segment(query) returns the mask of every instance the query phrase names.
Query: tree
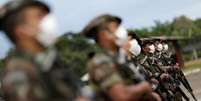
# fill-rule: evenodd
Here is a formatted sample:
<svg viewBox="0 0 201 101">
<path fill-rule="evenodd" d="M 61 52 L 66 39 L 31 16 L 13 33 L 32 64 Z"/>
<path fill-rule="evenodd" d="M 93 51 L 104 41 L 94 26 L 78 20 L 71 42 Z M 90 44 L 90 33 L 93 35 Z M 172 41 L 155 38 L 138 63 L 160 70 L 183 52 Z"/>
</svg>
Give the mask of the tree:
<svg viewBox="0 0 201 101">
<path fill-rule="evenodd" d="M 199 19 L 193 20 L 183 15 L 183 16 L 176 17 L 172 22 L 167 22 L 169 21 L 163 22 L 159 21 L 155 21 L 155 25 L 151 27 L 144 28 L 138 29 L 131 29 L 128 31 L 133 31 L 137 33 L 140 37 L 144 37 L 157 36 L 180 36 L 190 38 L 196 37 L 201 35 L 201 19 Z"/>
<path fill-rule="evenodd" d="M 150 36 L 150 32 L 148 28 L 143 28 L 141 29 L 129 29 L 129 32 L 134 32 L 140 37 L 145 37 Z"/>
<path fill-rule="evenodd" d="M 194 22 L 195 27 L 196 26 L 195 32 L 197 36 L 200 36 L 201 34 L 201 18 L 196 19 Z"/>
<path fill-rule="evenodd" d="M 171 35 L 172 29 L 171 24 L 172 23 L 168 22 L 163 23 L 159 21 L 155 21 L 155 26 L 151 28 L 153 29 L 151 30 L 152 32 L 151 31 L 152 35 L 157 36 L 171 36 L 172 34 Z"/>
<path fill-rule="evenodd" d="M 196 27 L 191 19 L 186 17 L 187 16 L 182 16 L 175 18 L 172 24 L 173 24 L 173 32 L 175 36 L 185 36 L 192 37 L 193 33 L 194 32 L 192 31 L 196 29 Z"/>
<path fill-rule="evenodd" d="M 194 23 L 197 27 L 201 29 L 201 18 L 199 18 L 195 20 Z"/>
<path fill-rule="evenodd" d="M 67 33 L 61 37 L 58 42 L 56 46 L 59 51 L 59 55 L 61 56 L 63 62 L 69 67 L 66 68 L 71 68 L 80 76 L 81 76 L 87 72 L 86 66 L 88 58 L 88 54 L 92 52 L 94 52 L 98 50 L 98 47 L 94 44 L 90 43 L 85 37 L 79 34 L 73 33 Z"/>
<path fill-rule="evenodd" d="M 4 60 L 2 59 L 0 59 L 0 68 L 1 70 L 4 66 Z"/>
</svg>

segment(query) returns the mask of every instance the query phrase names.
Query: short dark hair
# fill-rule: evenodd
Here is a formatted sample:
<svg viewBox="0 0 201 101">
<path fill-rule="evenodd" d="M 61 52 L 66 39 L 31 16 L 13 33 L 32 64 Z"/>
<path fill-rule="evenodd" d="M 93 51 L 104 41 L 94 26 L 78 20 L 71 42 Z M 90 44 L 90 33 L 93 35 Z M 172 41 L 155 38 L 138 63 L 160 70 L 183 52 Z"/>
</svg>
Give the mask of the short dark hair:
<svg viewBox="0 0 201 101">
<path fill-rule="evenodd" d="M 19 14 L 14 14 L 6 18 L 3 24 L 4 24 L 3 30 L 8 38 L 11 40 L 9 41 L 16 42 L 16 40 L 14 36 L 13 37 L 14 32 L 14 28 L 20 23 L 22 23 L 22 21 L 23 21 L 21 17 L 21 13 L 17 13 Z"/>
<path fill-rule="evenodd" d="M 3 9 L 3 14 L 1 11 L 0 14 L 1 12 L 0 21 L 0 29 L 5 32 L 6 36 L 8 36 L 8 37 L 12 42 L 16 42 L 14 35 L 13 37 L 14 29 L 18 24 L 23 23 L 24 19 L 23 18 L 23 10 L 29 7 L 38 7 L 45 10 L 45 11 L 50 12 L 50 10 L 48 6 L 42 2 L 41 2 L 37 0 L 17 0 L 15 1 L 11 1 L 4 5 L 5 6 L 1 9 Z"/>
<path fill-rule="evenodd" d="M 142 43 L 142 47 L 144 47 L 148 44 L 154 44 L 154 41 L 150 40 L 143 40 Z"/>
<path fill-rule="evenodd" d="M 132 31 L 131 31 L 127 34 L 132 37 L 130 38 L 132 39 L 136 39 L 137 40 L 139 45 L 142 47 L 142 42 L 140 38 L 139 37 L 138 35 L 137 37 L 137 33 Z"/>
<path fill-rule="evenodd" d="M 82 35 L 83 33 L 86 37 L 94 39 L 97 41 L 97 34 L 106 27 L 107 27 L 108 24 L 112 22 L 116 22 L 119 26 L 120 25 L 122 21 L 120 17 L 119 19 L 119 17 L 107 14 L 105 14 L 100 16 L 99 16 L 94 19 L 86 26 L 82 32 Z"/>
</svg>

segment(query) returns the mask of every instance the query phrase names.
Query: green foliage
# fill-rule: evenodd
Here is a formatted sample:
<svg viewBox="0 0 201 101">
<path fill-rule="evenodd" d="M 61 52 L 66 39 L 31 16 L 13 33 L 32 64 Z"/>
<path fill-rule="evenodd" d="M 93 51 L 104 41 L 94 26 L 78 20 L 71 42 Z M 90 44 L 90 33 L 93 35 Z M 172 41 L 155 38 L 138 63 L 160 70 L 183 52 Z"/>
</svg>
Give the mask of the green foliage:
<svg viewBox="0 0 201 101">
<path fill-rule="evenodd" d="M 197 19 L 194 21 L 195 26 L 197 26 L 197 28 L 201 29 L 201 18 Z"/>
<path fill-rule="evenodd" d="M 91 52 L 95 52 L 99 50 L 97 46 L 93 44 L 92 44 L 84 37 L 78 33 L 66 33 L 66 34 L 62 36 L 56 46 L 59 51 L 60 56 L 62 57 L 62 61 L 68 65 L 67 69 L 68 68 L 73 68 L 81 77 L 85 72 L 86 74 L 86 65 L 88 58 L 88 54 Z M 188 18 L 185 16 L 181 16 L 176 18 L 171 22 L 165 22 L 155 21 L 155 26 L 148 28 L 135 29 L 131 29 L 128 31 L 133 31 L 137 33 L 142 39 L 142 37 L 159 36 L 174 36 L 191 37 L 201 35 L 200 33 L 201 31 L 201 19 L 194 20 L 194 21 L 189 18 Z M 191 56 L 187 54 L 183 56 L 186 58 L 188 58 Z M 184 45 L 189 42 L 184 42 L 179 44 Z"/>
<path fill-rule="evenodd" d="M 0 69 L 2 69 L 4 65 L 4 60 L 2 59 L 0 59 Z"/>
<path fill-rule="evenodd" d="M 56 45 L 57 48 L 61 57 L 63 62 L 67 64 L 69 66 L 66 68 L 70 68 L 74 69 L 81 77 L 85 72 L 86 74 L 86 65 L 88 58 L 88 54 L 91 52 L 95 52 L 99 50 L 97 46 L 95 44 L 91 44 L 87 39 L 78 33 L 67 33 L 61 37 Z M 176 18 L 171 22 L 165 22 L 155 21 L 155 26 L 147 28 L 135 29 L 129 29 L 129 31 L 134 32 L 136 32 L 139 37 L 141 38 L 145 37 L 158 36 L 180 36 L 190 38 L 194 37 L 199 36 L 201 35 L 201 19 L 199 19 L 193 20 L 185 16 L 181 16 Z M 184 54 L 184 56 L 185 60 L 189 60 L 191 56 L 191 54 Z M 2 67 L 4 62 L 3 63 L 1 59 L 0 61 L 0 67 Z M 184 42 L 179 44 L 183 45 L 182 46 L 190 42 Z M 9 55 L 12 55 L 12 49 L 9 53 Z M 200 51 L 198 52 L 199 56 L 201 55 Z"/>
<path fill-rule="evenodd" d="M 171 22 L 165 22 L 163 23 L 159 21 L 155 21 L 155 26 L 149 28 L 135 29 L 130 29 L 130 31 L 135 31 L 133 32 L 139 33 L 137 34 L 141 37 L 159 36 L 180 36 L 188 38 L 190 38 L 194 37 L 199 36 L 201 35 L 201 19 L 193 20 L 185 16 L 181 16 L 176 18 Z"/>
<path fill-rule="evenodd" d="M 57 44 L 58 45 L 56 45 L 63 62 L 69 66 L 68 68 L 73 68 L 78 75 L 81 76 L 85 73 L 86 73 L 86 64 L 88 59 L 88 55 L 89 53 L 97 51 L 98 49 L 95 45 L 91 43 L 83 36 L 78 34 L 72 33 L 68 33 L 63 36 L 62 36 Z"/>
</svg>

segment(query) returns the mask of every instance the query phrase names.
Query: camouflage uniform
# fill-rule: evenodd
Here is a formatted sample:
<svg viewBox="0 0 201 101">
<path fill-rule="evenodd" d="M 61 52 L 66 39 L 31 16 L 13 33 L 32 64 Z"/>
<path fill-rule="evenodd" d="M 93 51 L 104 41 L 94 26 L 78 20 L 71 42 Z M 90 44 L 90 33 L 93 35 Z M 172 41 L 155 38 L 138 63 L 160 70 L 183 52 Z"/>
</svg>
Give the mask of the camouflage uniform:
<svg viewBox="0 0 201 101">
<path fill-rule="evenodd" d="M 97 53 L 88 63 L 89 74 L 90 78 L 91 84 L 95 90 L 98 96 L 102 98 L 104 98 L 104 100 L 108 100 L 109 101 L 109 99 L 106 95 L 106 91 L 115 84 L 123 81 L 122 80 L 122 79 L 118 72 L 117 73 L 116 65 L 111 57 L 107 54 L 103 52 L 99 52 L 101 53 Z"/>
<path fill-rule="evenodd" d="M 8 57 L 6 61 L 4 74 L 3 78 L 3 88 L 5 97 L 7 101 L 65 101 L 67 100 L 72 101 L 79 93 L 79 87 L 80 82 L 71 70 L 67 69 L 67 66 L 61 61 L 60 57 L 54 49 L 48 49 L 44 52 L 36 55 L 24 52 L 23 49 L 21 49 L 17 46 L 17 50 L 15 50 L 13 55 Z M 19 25 L 14 22 L 23 22 L 21 21 L 10 20 L 14 18 L 18 19 L 18 15 L 20 16 L 21 11 L 26 8 L 34 6 L 43 9 L 46 13 L 50 13 L 50 9 L 49 6 L 42 2 L 37 0 L 14 0 L 5 4 L 0 10 L 0 30 L 5 32 L 8 38 L 16 45 L 18 45 L 16 41 L 20 40 L 22 39 L 17 39 L 12 30 L 15 30 L 17 25 Z"/>
<path fill-rule="evenodd" d="M 5 73 L 3 79 L 3 87 L 6 99 L 6 100 L 11 101 L 67 101 L 65 100 L 72 101 L 76 96 L 80 95 L 78 90 L 80 86 L 79 81 L 77 82 L 78 79 L 74 76 L 73 77 L 72 71 L 67 70 L 64 64 L 60 62 L 55 51 L 50 50 L 50 51 L 41 54 L 37 56 L 32 56 L 32 55 L 21 52 L 15 52 L 16 54 L 14 55 L 9 57 L 6 62 L 6 66 Z M 25 98 L 30 98 L 28 99 L 23 99 Z"/>
<path fill-rule="evenodd" d="M 134 65 L 131 61 L 123 60 L 127 58 L 125 57 L 120 57 L 122 56 L 121 53 L 120 53 L 113 55 L 108 52 L 103 51 L 99 53 L 98 53 L 89 61 L 88 65 L 90 77 L 91 82 L 96 91 L 97 92 L 105 97 L 106 96 L 106 99 L 109 99 L 106 95 L 105 92 L 111 87 L 115 84 L 118 83 L 123 82 L 129 85 L 136 83 L 138 83 L 141 79 L 138 78 L 136 74 L 136 70 Z"/>
</svg>

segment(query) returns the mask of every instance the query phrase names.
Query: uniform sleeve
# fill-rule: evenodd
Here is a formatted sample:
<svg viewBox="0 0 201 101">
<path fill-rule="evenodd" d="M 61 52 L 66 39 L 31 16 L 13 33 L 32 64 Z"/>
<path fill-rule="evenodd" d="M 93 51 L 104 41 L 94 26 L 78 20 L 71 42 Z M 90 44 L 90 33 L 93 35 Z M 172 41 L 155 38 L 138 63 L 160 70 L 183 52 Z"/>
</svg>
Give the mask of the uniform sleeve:
<svg viewBox="0 0 201 101">
<path fill-rule="evenodd" d="M 40 99 L 40 97 L 44 96 L 42 92 L 42 90 L 36 78 L 37 78 L 35 74 L 34 76 L 34 69 L 30 69 L 33 68 L 30 64 L 27 64 L 27 62 L 16 60 L 14 60 L 7 63 L 5 73 L 4 75 L 2 84 L 5 95 L 7 101 L 33 101 L 33 99 Z"/>
<path fill-rule="evenodd" d="M 3 85 L 6 97 L 6 98 L 11 99 L 11 98 L 22 99 L 26 98 L 27 95 L 28 97 L 27 93 L 28 95 L 29 84 L 27 75 L 24 72 L 20 71 L 14 71 L 12 72 L 8 72 L 5 76 L 3 80 Z"/>
<path fill-rule="evenodd" d="M 102 55 L 98 55 L 93 58 L 88 65 L 89 68 L 90 78 L 93 84 L 94 84 L 100 88 L 104 90 L 106 90 L 113 86 L 113 85 L 122 81 L 121 77 L 120 76 L 116 70 L 115 68 L 115 64 L 110 57 L 100 54 Z"/>
</svg>

